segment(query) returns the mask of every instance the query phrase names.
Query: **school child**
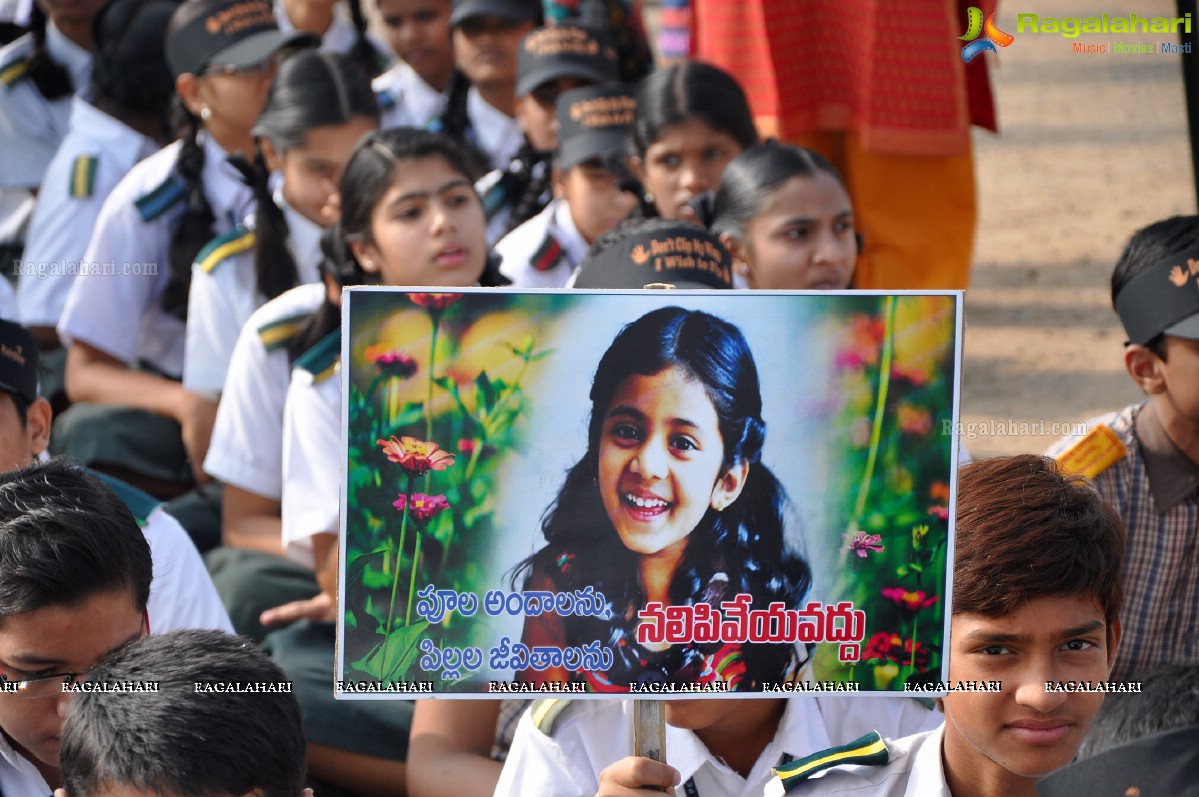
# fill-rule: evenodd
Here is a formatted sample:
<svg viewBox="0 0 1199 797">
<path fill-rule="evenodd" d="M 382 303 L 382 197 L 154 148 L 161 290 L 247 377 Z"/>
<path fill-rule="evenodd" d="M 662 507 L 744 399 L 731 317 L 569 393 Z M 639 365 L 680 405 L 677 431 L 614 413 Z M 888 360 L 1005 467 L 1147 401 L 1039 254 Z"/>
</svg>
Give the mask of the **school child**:
<svg viewBox="0 0 1199 797">
<path fill-rule="evenodd" d="M 282 480 L 282 431 L 285 401 L 294 357 L 289 349 L 307 318 L 325 302 L 326 288 L 324 281 L 298 286 L 265 303 L 252 314 L 240 332 L 232 353 L 203 470 L 222 484 L 221 513 L 221 546 L 206 553 L 205 562 L 237 632 L 261 642 L 269 630 L 259 621 L 263 611 L 286 603 L 310 599 L 320 594 L 311 565 L 292 561 L 283 555 L 281 516 Z M 322 275 L 328 264 L 322 261 Z"/>
<path fill-rule="evenodd" d="M 715 192 L 703 195 L 698 202 L 711 201 L 705 222 L 733 254 L 737 287 L 769 289 L 842 290 L 849 287 L 860 246 L 860 237 L 854 230 L 854 211 L 840 176 L 828 161 L 817 153 L 772 140 L 748 148 L 729 163 Z"/>
<path fill-rule="evenodd" d="M 281 66 L 253 132 L 256 142 L 252 163 L 244 164 L 256 195 L 255 213 L 228 233 L 213 240 L 197 255 L 190 287 L 183 380 L 186 390 L 214 400 L 222 391 L 231 354 L 240 329 L 256 308 L 294 286 L 319 281 L 320 231 L 336 220 L 336 190 L 342 169 L 358 141 L 378 126 L 378 110 L 368 81 L 348 58 L 321 51 L 306 51 L 291 57 Z"/>
<path fill-rule="evenodd" d="M 1119 575 L 1124 549 L 1124 529 L 1119 517 L 1088 481 L 1068 474 L 1048 457 L 1021 455 L 977 462 L 959 469 L 950 652 L 950 682 L 1001 682 L 1001 692 L 957 691 L 940 699 L 946 719 L 941 729 L 891 741 L 874 736 L 842 751 L 829 751 L 779 768 L 780 782 L 773 783 L 767 794 L 815 795 L 868 794 L 880 797 L 1035 797 L 1037 780 L 1071 762 L 1103 701 L 1103 693 L 1071 691 L 1071 686 L 1106 682 L 1121 638 L 1120 610 L 1122 597 Z M 814 775 L 831 761 L 862 761 Z"/>
<path fill-rule="evenodd" d="M 86 677 L 95 684 L 155 683 L 156 690 L 129 693 L 86 691 L 74 696 L 63 725 L 60 758 L 64 784 L 53 797 L 94 797 L 117 794 L 154 794 L 163 797 L 198 797 L 202 795 L 260 795 L 264 797 L 311 797 L 313 790 L 304 788 L 306 769 L 304 730 L 298 705 L 285 674 L 258 647 L 241 638 L 209 631 L 181 631 L 141 638 L 113 651 Z"/>
<path fill-rule="evenodd" d="M 276 0 L 275 15 L 280 30 L 289 35 L 301 32 L 315 35 L 320 41 L 321 50 L 349 57 L 369 80 L 386 71 L 391 65 L 395 57 L 389 46 L 371 31 L 360 0 Z"/>
<path fill-rule="evenodd" d="M 32 463 L 30 438 L 21 434 L 46 429 L 49 410 L 41 398 L 27 404 L 28 422 L 22 429 L 15 408 L 19 405 L 4 394 L 3 424 L 8 466 L 18 469 L 0 475 L 0 636 L 0 673 L 17 691 L 0 699 L 0 786 L 7 797 L 44 797 L 60 784 L 58 740 L 65 707 L 71 695 L 62 691 L 64 679 L 79 680 L 110 651 L 136 636 L 185 628 L 211 628 L 224 634 L 230 628 L 197 554 L 183 531 L 157 508 L 146 517 L 147 496 L 131 494 L 129 486 L 103 482 L 80 468 L 60 460 Z M 13 366 L 5 364 L 6 381 Z M 37 374 L 33 367 L 28 385 Z"/>
<path fill-rule="evenodd" d="M 542 5 L 540 0 L 454 0 L 450 21 L 455 61 L 459 70 L 451 82 L 445 113 L 431 125 L 430 129 L 447 134 L 462 144 L 471 146 L 481 154 L 484 169 L 499 169 L 509 164 L 521 146 L 522 132 L 515 116 L 516 61 L 519 42 L 524 35 L 542 23 Z"/>
<path fill-rule="evenodd" d="M 154 494 L 170 496 L 206 480 L 200 469 L 212 421 L 211 403 L 184 390 L 178 381 L 183 372 L 184 330 L 192 261 L 204 243 L 229 230 L 252 209 L 253 194 L 227 156 L 253 153 L 252 129 L 267 94 L 278 50 L 300 41 L 281 34 L 266 0 L 189 0 L 177 9 L 167 30 L 166 51 L 185 123 L 181 140 L 137 164 L 112 191 L 102 208 L 83 260 L 106 266 L 81 273 L 73 283 L 57 330 L 68 350 L 66 373 L 68 395 L 78 403 L 60 418 L 56 451 L 121 472 Z"/>
<path fill-rule="evenodd" d="M 760 797 L 773 775 L 772 768 L 857 737 L 879 727 L 901 735 L 930 730 L 940 725 L 940 715 L 907 698 L 804 696 L 787 698 L 666 700 L 665 752 L 673 766 L 631 756 L 633 701 L 563 700 L 535 700 L 519 724 L 494 797 L 572 797 L 650 795 L 678 785 L 677 794 Z M 637 788 L 642 785 L 662 788 L 651 791 Z"/>
<path fill-rule="evenodd" d="M 381 128 L 404 127 L 426 128 L 445 111 L 448 89 L 455 72 L 449 21 L 453 0 L 376 0 L 387 43 L 399 58 L 394 65 L 372 83 L 381 112 Z"/>
<path fill-rule="evenodd" d="M 758 142 L 758 137 L 744 92 L 733 76 L 716 67 L 700 62 L 684 62 L 651 73 L 639 86 L 633 128 L 633 154 L 629 164 L 645 187 L 646 213 L 672 219 L 697 220 L 696 212 L 687 203 L 704 192 L 716 188 L 727 164 L 744 149 Z"/>
<path fill-rule="evenodd" d="M 1199 658 L 1199 600 L 1199 565 L 1194 555 L 1199 546 L 1199 498 L 1193 488 L 1199 475 L 1199 383 L 1194 379 L 1199 365 L 1199 292 L 1196 288 L 1199 254 L 1199 216 L 1177 216 L 1143 227 L 1133 235 L 1117 262 L 1111 278 L 1112 303 L 1128 335 L 1123 358 L 1129 375 L 1148 397 L 1139 402 L 1087 422 L 1090 432 L 1079 439 L 1064 439 L 1049 450 L 1069 470 L 1093 478 L 1099 491 L 1118 511 L 1129 532 L 1122 582 L 1126 601 L 1123 616 L 1126 633 L 1116 661 L 1114 677 L 1124 679 L 1167 664 L 1188 662 Z"/>
<path fill-rule="evenodd" d="M 138 162 L 165 144 L 171 137 L 166 114 L 175 92 L 162 49 L 166 26 L 178 3 L 173 0 L 111 0 L 95 17 L 92 36 L 95 49 L 89 101 L 77 96 L 72 99 L 69 130 L 48 166 L 38 194 L 24 252 L 25 267 L 17 286 L 18 318 L 33 330 L 43 351 L 42 393 L 65 410 L 63 375 L 66 360 L 55 330 L 74 276 L 82 260 L 102 203 L 119 180 Z"/>
<path fill-rule="evenodd" d="M 557 99 L 563 92 L 580 87 L 612 82 L 617 76 L 615 51 L 602 36 L 586 29 L 572 26 L 537 28 L 522 38 L 517 58 L 516 116 L 523 134 L 522 144 L 513 160 L 502 169 L 496 169 L 484 176 L 476 187 L 483 200 L 488 219 L 488 241 L 492 244 L 542 210 L 552 197 L 551 158 L 558 141 Z"/>
<path fill-rule="evenodd" d="M 265 644 L 279 663 L 296 681 L 296 691 L 306 716 L 320 719 L 308 723 L 310 744 L 328 754 L 313 758 L 315 776 L 363 794 L 395 794 L 403 780 L 412 705 L 405 702 L 334 702 L 331 691 L 335 613 L 336 543 L 339 527 L 340 390 L 336 375 L 340 350 L 340 292 L 333 285 L 325 303 L 309 319 L 293 346 L 310 346 L 296 362 L 286 401 L 283 444 L 283 537 L 286 554 L 314 566 L 323 592 L 318 598 L 265 613 L 264 624 L 303 617 L 311 622 L 298 622 L 267 637 Z M 426 131 L 400 128 L 373 134 L 361 143 L 347 165 L 341 181 L 342 211 L 338 241 L 344 276 L 357 282 L 420 286 L 469 286 L 481 282 L 495 284 L 496 274 L 489 273 L 482 206 L 472 187 L 476 174 L 469 156 L 448 137 Z"/>
<path fill-rule="evenodd" d="M 4 167 L 0 171 L 0 263 L 6 274 L 20 257 L 35 196 L 47 166 L 68 130 L 71 99 L 76 92 L 85 92 L 90 82 L 92 59 L 91 27 L 93 18 L 106 0 L 85 0 L 78 3 L 34 3 L 30 19 L 30 31 L 0 49 L 0 152 L 4 153 Z"/>
</svg>

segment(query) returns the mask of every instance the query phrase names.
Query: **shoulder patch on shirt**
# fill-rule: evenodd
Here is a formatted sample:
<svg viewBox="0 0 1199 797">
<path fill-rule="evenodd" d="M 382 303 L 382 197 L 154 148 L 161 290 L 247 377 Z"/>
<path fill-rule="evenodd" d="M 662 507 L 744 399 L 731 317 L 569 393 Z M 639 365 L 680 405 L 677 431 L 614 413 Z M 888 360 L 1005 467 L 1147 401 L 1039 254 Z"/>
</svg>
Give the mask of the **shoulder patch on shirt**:
<svg viewBox="0 0 1199 797">
<path fill-rule="evenodd" d="M 481 198 L 486 220 L 490 221 L 505 205 L 508 200 L 508 181 L 502 176 L 486 189 Z"/>
<path fill-rule="evenodd" d="M 76 157 L 72 164 L 69 191 L 69 195 L 73 198 L 87 198 L 92 196 L 94 191 L 95 176 L 99 158 L 83 154 Z"/>
<path fill-rule="evenodd" d="M 785 789 L 803 781 L 816 773 L 832 767 L 847 764 L 883 765 L 888 763 L 890 758 L 888 749 L 880 734 L 875 730 L 847 744 L 834 747 L 821 751 L 776 768 L 775 772 Z"/>
<path fill-rule="evenodd" d="M 1056 457 L 1057 461 L 1067 473 L 1094 478 L 1125 457 L 1127 453 L 1126 447 L 1113 430 L 1105 424 L 1100 424 Z"/>
<path fill-rule="evenodd" d="M 27 75 L 28 71 L 28 55 L 22 55 L 21 57 L 0 67 L 0 83 L 7 87 L 11 87 Z"/>
<path fill-rule="evenodd" d="M 396 107 L 396 101 L 389 90 L 381 90 L 375 92 L 376 101 L 381 111 L 390 111 Z"/>
<path fill-rule="evenodd" d="M 295 360 L 295 366 L 313 374 L 314 383 L 322 381 L 334 373 L 341 351 L 341 332 L 339 328 L 328 335 Z"/>
<path fill-rule="evenodd" d="M 552 737 L 556 725 L 561 716 L 576 702 L 568 699 L 558 699 L 540 699 L 533 701 L 529 708 L 529 713 L 535 728 L 544 734 Z"/>
<path fill-rule="evenodd" d="M 87 469 L 90 474 L 105 484 L 130 511 L 141 528 L 147 526 L 149 515 L 162 503 L 149 494 L 125 482 L 103 473 Z"/>
<path fill-rule="evenodd" d="M 286 347 L 291 341 L 310 313 L 298 313 L 298 314 L 266 323 L 258 328 L 257 333 L 265 350 L 270 352 Z"/>
<path fill-rule="evenodd" d="M 217 237 L 207 244 L 197 255 L 195 261 L 196 265 L 204 271 L 210 273 L 221 263 L 236 255 L 253 248 L 256 240 L 255 233 L 239 224 L 230 231 Z"/>
<path fill-rule="evenodd" d="M 530 260 L 531 267 L 539 272 L 548 271 L 557 265 L 563 254 L 563 248 L 556 238 L 547 232 L 543 242 L 533 254 Z"/>
<path fill-rule="evenodd" d="M 144 222 L 150 222 L 157 218 L 176 203 L 182 200 L 186 193 L 186 185 L 181 179 L 172 174 L 156 187 L 136 200 L 135 205 Z"/>
</svg>

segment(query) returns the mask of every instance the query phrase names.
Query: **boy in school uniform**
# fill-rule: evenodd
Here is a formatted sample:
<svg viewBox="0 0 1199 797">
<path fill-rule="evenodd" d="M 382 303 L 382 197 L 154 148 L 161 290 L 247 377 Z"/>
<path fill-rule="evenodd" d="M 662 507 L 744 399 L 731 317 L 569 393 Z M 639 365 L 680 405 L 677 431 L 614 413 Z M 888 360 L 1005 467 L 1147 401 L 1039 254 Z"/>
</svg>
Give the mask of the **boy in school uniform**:
<svg viewBox="0 0 1199 797">
<path fill-rule="evenodd" d="M 312 791 L 304 788 L 306 752 L 300 710 L 285 674 L 261 649 L 242 638 L 206 631 L 181 631 L 136 640 L 112 652 L 88 677 L 96 685 L 154 683 L 157 690 L 127 693 L 92 691 L 75 694 L 62 730 L 61 759 L 64 787 L 56 790 L 54 797 L 112 797 L 131 794 L 153 794 L 162 797 L 198 797 L 202 795 L 256 795 L 260 797 L 311 797 Z"/>
<path fill-rule="evenodd" d="M 1035 797 L 1037 780 L 1071 762 L 1102 703 L 1103 693 L 1075 691 L 1070 686 L 1098 684 L 1108 679 L 1122 632 L 1119 617 L 1122 595 L 1119 578 L 1125 535 L 1119 517 L 1087 481 L 1067 474 L 1051 458 L 1022 455 L 976 462 L 959 470 L 950 653 L 950 679 L 955 682 L 1001 682 L 1001 692 L 965 691 L 951 693 L 940 700 L 945 717 L 943 728 L 892 742 L 873 737 L 781 767 L 767 795 L 857 795 L 875 797 Z"/>
<path fill-rule="evenodd" d="M 618 161 L 629 137 L 636 103 L 630 89 L 621 84 L 606 84 L 567 91 L 557 99 L 558 136 L 552 174 L 553 198 L 543 210 L 504 237 L 494 249 L 501 257 L 500 273 L 512 280 L 515 287 L 548 288 L 564 287 L 593 244 L 633 211 L 638 199 L 628 188 L 628 176 Z"/>
<path fill-rule="evenodd" d="M 1049 450 L 1067 469 L 1092 478 L 1102 496 L 1114 506 L 1127 527 L 1128 541 L 1122 578 L 1125 601 L 1122 615 L 1127 631 L 1117 657 L 1113 678 L 1135 677 L 1159 666 L 1199 659 L 1199 567 L 1194 556 L 1199 543 L 1199 302 L 1199 216 L 1178 216 L 1149 225 L 1134 234 L 1116 264 L 1111 280 L 1112 303 L 1127 333 L 1124 360 L 1129 375 L 1147 396 L 1144 400 L 1087 422 L 1090 432 L 1080 438 L 1065 438 Z"/>
</svg>

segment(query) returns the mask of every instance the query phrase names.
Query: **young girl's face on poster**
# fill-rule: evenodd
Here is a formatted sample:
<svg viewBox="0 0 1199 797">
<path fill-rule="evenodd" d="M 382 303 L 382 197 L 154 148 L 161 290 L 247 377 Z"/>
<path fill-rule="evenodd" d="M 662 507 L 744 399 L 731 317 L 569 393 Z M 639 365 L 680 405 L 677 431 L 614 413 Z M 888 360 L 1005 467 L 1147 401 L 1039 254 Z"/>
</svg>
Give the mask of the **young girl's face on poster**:
<svg viewBox="0 0 1199 797">
<path fill-rule="evenodd" d="M 633 374 L 620 385 L 604 415 L 599 446 L 597 483 L 606 512 L 625 547 L 641 555 L 683 552 L 688 536 L 711 507 L 725 507 L 736 498 L 744 481 L 745 465 L 724 471 L 724 445 L 715 408 L 702 383 L 676 366 L 650 376 Z"/>
<path fill-rule="evenodd" d="M 762 204 L 760 211 L 746 225 L 743 245 L 738 253 L 749 265 L 749 287 L 767 289 L 835 290 L 846 289 L 852 277 L 858 253 L 853 210 L 848 195 L 836 178 L 826 172 L 817 172 L 809 176 L 796 176 L 785 181 Z"/>
<path fill-rule="evenodd" d="M 477 284 L 486 263 L 485 219 L 482 207 L 470 180 L 438 155 L 424 158 L 403 160 L 395 169 L 395 181 L 373 208 L 371 220 L 371 242 L 352 242 L 356 258 L 368 272 L 378 273 L 385 285 L 398 285 L 464 287 Z"/>
</svg>

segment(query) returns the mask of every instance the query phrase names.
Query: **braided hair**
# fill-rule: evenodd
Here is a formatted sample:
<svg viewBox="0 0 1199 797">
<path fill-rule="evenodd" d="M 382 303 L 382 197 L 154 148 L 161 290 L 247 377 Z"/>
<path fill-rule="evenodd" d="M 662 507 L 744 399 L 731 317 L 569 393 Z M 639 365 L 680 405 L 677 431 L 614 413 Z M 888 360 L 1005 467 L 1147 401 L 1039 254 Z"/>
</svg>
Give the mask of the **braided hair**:
<svg viewBox="0 0 1199 797">
<path fill-rule="evenodd" d="M 161 299 L 164 312 L 186 321 L 192 264 L 199 252 L 214 237 L 213 226 L 215 217 L 203 187 L 202 175 L 205 162 L 205 153 L 198 136 L 202 128 L 201 120 L 187 109 L 180 98 L 176 97 L 174 107 L 176 126 L 180 133 L 181 144 L 175 170 L 185 185 L 185 211 L 178 223 L 171 240 L 168 258 L 169 278 Z"/>
<path fill-rule="evenodd" d="M 510 232 L 543 210 L 546 204 L 552 177 L 552 153 L 541 152 L 533 148 L 526 139 L 504 175 L 506 196 L 511 197 L 512 210 L 508 223 L 506 232 Z"/>
<path fill-rule="evenodd" d="M 75 90 L 71 76 L 65 66 L 53 59 L 46 45 L 46 41 L 48 18 L 38 5 L 34 3 L 30 19 L 30 29 L 33 39 L 33 47 L 27 63 L 27 76 L 46 100 L 56 100 L 73 94 Z"/>
<path fill-rule="evenodd" d="M 323 51 L 307 50 L 294 55 L 281 65 L 253 132 L 256 142 L 252 163 L 242 160 L 239 165 L 254 191 L 256 202 L 254 259 L 257 291 L 270 300 L 299 283 L 295 259 L 288 244 L 289 230 L 286 218 L 272 196 L 270 176 L 261 147 L 262 138 L 268 139 L 279 154 L 304 144 L 309 130 L 316 127 L 343 125 L 357 115 L 378 122 L 379 111 L 370 83 L 350 57 L 333 55 Z"/>
<path fill-rule="evenodd" d="M 362 8 L 361 0 L 347 0 L 352 20 L 356 33 L 356 38 L 348 54 L 357 63 L 363 74 L 372 79 L 380 74 L 384 69 L 386 65 L 381 55 L 372 44 L 367 36 L 368 24 Z"/>
<path fill-rule="evenodd" d="M 676 605 L 712 604 L 715 608 L 740 592 L 754 595 L 753 608 L 765 608 L 775 600 L 795 608 L 811 586 L 811 572 L 803 558 L 788 549 L 785 538 L 785 490 L 761 460 L 766 430 L 756 365 L 742 333 L 730 323 L 706 313 L 670 306 L 650 312 L 623 328 L 600 360 L 590 394 L 592 405 L 586 454 L 568 473 L 560 492 L 543 517 L 542 530 L 548 544 L 517 567 L 514 576 L 548 574 L 559 592 L 592 587 L 606 597 L 611 618 L 565 617 L 566 646 L 582 645 L 597 640 L 609 646 L 617 659 L 605 676 L 614 685 L 626 685 L 644 676 L 648 659 L 665 681 L 696 682 L 706 657 L 723 643 L 676 645 L 657 655 L 636 643 L 637 612 L 647 599 L 639 577 L 639 555 L 626 548 L 613 528 L 596 483 L 603 423 L 611 402 L 627 378 L 637 374 L 650 376 L 672 367 L 681 368 L 703 386 L 716 411 L 724 452 L 722 469 L 745 463 L 750 467 L 740 496 L 720 513 L 710 508 L 690 535 L 682 559 L 669 583 L 669 601 Z M 760 689 L 765 682 L 779 681 L 793 663 L 793 652 L 784 645 L 750 644 L 740 646 L 746 671 L 741 689 Z"/>
</svg>

